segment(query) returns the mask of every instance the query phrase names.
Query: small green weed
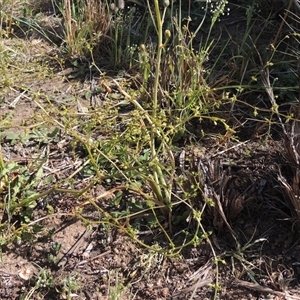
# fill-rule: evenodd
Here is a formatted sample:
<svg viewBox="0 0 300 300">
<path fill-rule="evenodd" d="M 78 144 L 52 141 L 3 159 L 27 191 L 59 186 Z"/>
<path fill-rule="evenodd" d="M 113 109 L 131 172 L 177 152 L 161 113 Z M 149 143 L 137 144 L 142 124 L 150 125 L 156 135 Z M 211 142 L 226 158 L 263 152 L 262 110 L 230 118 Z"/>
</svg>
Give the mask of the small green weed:
<svg viewBox="0 0 300 300">
<path fill-rule="evenodd" d="M 70 300 L 77 296 L 75 292 L 81 287 L 77 284 L 77 283 L 76 279 L 70 275 L 66 278 L 62 280 L 62 288 L 61 297 L 63 297 L 65 299 Z"/>
<path fill-rule="evenodd" d="M 129 298 L 128 297 L 128 289 L 130 288 L 129 286 L 125 286 L 123 282 L 119 279 L 118 271 L 114 272 L 110 272 L 108 275 L 107 282 L 108 289 L 107 291 L 108 299 L 111 300 L 123 299 L 124 298 L 126 294 L 126 299 L 131 299 Z"/>
<path fill-rule="evenodd" d="M 34 281 L 34 285 L 25 297 L 21 299 L 28 300 L 30 300 L 35 293 L 39 293 L 37 294 L 43 293 L 42 291 L 48 291 L 54 288 L 55 284 L 54 278 L 53 277 L 50 271 L 46 269 L 40 268 L 39 273 L 35 276 L 33 276 L 31 280 Z"/>
</svg>

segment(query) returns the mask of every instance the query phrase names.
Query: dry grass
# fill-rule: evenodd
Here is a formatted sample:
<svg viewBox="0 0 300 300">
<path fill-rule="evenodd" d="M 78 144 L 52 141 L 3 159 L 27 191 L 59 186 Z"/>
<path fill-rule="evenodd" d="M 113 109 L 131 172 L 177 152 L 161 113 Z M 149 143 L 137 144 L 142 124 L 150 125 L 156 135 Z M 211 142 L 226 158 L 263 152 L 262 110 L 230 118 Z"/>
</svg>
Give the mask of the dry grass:
<svg viewBox="0 0 300 300">
<path fill-rule="evenodd" d="M 74 4 L 69 0 L 64 0 L 63 14 L 65 27 L 65 40 L 69 51 L 72 56 L 77 56 L 86 55 L 92 52 L 92 49 L 98 49 L 103 37 L 105 37 L 110 25 L 111 18 L 104 2 L 93 0 L 84 2 L 82 9 L 74 7 Z"/>
<path fill-rule="evenodd" d="M 292 122 L 291 126 L 287 129 L 284 135 L 285 158 L 288 166 L 289 166 L 292 175 L 289 183 L 287 179 L 279 172 L 278 179 L 283 186 L 286 193 L 286 197 L 288 200 L 291 207 L 291 211 L 294 218 L 295 218 L 295 222 L 298 229 L 300 228 L 300 134 L 299 136 L 300 128 L 299 120 L 300 116 L 300 104 L 298 104 L 298 107 L 295 113 L 295 118 Z"/>
</svg>

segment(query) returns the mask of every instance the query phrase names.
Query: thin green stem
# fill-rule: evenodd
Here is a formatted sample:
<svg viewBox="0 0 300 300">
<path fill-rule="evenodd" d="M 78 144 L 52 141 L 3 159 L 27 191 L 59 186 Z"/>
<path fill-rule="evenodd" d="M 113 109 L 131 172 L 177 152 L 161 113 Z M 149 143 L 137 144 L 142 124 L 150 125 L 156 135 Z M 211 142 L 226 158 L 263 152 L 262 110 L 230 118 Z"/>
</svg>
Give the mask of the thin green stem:
<svg viewBox="0 0 300 300">
<path fill-rule="evenodd" d="M 158 0 L 154 0 L 157 26 L 158 43 L 157 48 L 156 66 L 154 82 L 153 95 L 152 94 L 153 100 L 153 119 L 156 119 L 157 112 L 158 106 L 158 91 L 159 87 L 160 69 L 162 52 L 163 44 L 163 34 L 162 29 L 163 25 L 159 7 Z"/>
</svg>

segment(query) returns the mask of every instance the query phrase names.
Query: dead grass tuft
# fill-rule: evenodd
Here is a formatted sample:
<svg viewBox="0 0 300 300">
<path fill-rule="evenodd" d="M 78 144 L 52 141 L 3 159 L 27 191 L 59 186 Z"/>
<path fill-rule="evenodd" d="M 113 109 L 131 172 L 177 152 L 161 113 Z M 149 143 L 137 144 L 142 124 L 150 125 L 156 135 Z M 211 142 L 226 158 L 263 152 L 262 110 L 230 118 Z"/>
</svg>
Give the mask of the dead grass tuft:
<svg viewBox="0 0 300 300">
<path fill-rule="evenodd" d="M 235 234 L 229 223 L 242 211 L 246 204 L 245 192 L 240 192 L 236 186 L 236 177 L 229 174 L 232 172 L 221 159 L 208 154 L 200 154 L 196 151 L 192 160 L 195 177 L 193 178 L 194 184 L 199 187 L 199 193 L 196 202 L 199 200 L 203 209 L 205 219 L 212 220 L 212 225 L 219 231 L 223 231 L 226 226 L 234 236 Z"/>
<path fill-rule="evenodd" d="M 300 115 L 300 103 L 296 112 L 295 113 L 295 118 L 292 122 L 290 129 L 286 130 L 284 137 L 285 158 L 287 162 L 287 164 L 290 168 L 292 176 L 291 177 L 291 183 L 289 183 L 285 177 L 279 172 L 278 178 L 282 185 L 286 193 L 286 196 L 291 206 L 292 215 L 295 219 L 298 230 L 300 227 L 300 172 L 300 134 L 299 136 L 300 129 L 300 125 L 299 121 Z"/>
<path fill-rule="evenodd" d="M 88 54 L 94 49 L 98 49 L 103 37 L 105 36 L 109 28 L 111 18 L 104 2 L 93 0 L 89 1 L 85 1 L 83 6 L 75 7 L 73 3 L 69 0 L 64 0 L 64 6 L 63 13 L 65 29 L 65 41 L 71 55 L 79 56 Z"/>
</svg>

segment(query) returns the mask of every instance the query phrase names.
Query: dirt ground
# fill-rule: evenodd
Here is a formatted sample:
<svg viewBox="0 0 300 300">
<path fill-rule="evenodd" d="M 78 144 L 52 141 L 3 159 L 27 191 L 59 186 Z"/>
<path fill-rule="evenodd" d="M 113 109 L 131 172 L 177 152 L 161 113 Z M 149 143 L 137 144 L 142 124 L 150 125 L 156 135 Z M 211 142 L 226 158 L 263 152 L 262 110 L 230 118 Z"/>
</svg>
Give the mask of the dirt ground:
<svg viewBox="0 0 300 300">
<path fill-rule="evenodd" d="M 169 257 L 142 246 L 139 242 L 130 238 L 122 228 L 105 228 L 96 222 L 102 216 L 80 198 L 54 191 L 38 203 L 34 210 L 34 220 L 44 228 L 32 241 L 20 240 L 5 245 L 2 250 L 2 260 L 0 264 L 0 299 L 156 299 L 211 299 L 215 291 L 212 286 L 216 283 L 216 267 L 208 240 L 184 248 L 180 255 Z M 241 127 L 237 133 L 241 139 L 237 142 L 232 140 L 224 142 L 214 138 L 201 141 L 204 151 L 212 160 L 216 158 L 226 162 L 233 161 L 231 165 L 223 164 L 224 171 L 230 172 L 230 183 L 233 191 L 243 196 L 243 207 L 232 219 L 231 226 L 236 234 L 238 244 L 227 229 L 212 233 L 211 240 L 217 256 L 224 261 L 219 263 L 218 277 L 220 289 L 216 299 L 252 300 L 257 299 L 300 299 L 300 233 L 294 228 L 287 203 L 277 177 L 279 169 L 289 175 L 284 161 L 282 140 L 276 132 L 272 135 L 256 131 L 260 124 L 250 123 L 250 127 Z M 73 79 L 71 75 L 77 72 L 77 68 L 60 68 L 56 63 L 49 67 L 53 71 L 44 77 L 36 76 L 34 70 L 15 79 L 15 86 L 26 85 L 29 90 L 3 89 L 0 101 L 1 145 L 4 161 L 14 161 L 29 167 L 35 157 L 47 148 L 49 154 L 43 172 L 55 173 L 58 179 L 66 178 L 75 172 L 81 163 L 72 153 L 71 139 L 66 136 L 46 144 L 33 140 L 25 145 L 18 143 L 12 144 L 9 134 L 20 134 L 33 129 L 40 114 L 42 123 L 43 107 L 50 105 L 58 107 L 67 106 L 77 112 L 79 118 L 90 109 L 90 102 L 85 96 L 90 89 L 89 76 Z M 41 65 L 53 59 L 53 49 L 41 39 L 30 39 L 27 46 L 31 53 L 32 59 L 39 60 Z M 138 234 L 140 242 L 167 248 L 168 244 L 163 233 L 159 229 L 142 231 Z M 107 207 L 114 193 L 106 193 L 111 187 L 96 184 L 88 191 L 89 195 L 101 200 L 98 206 Z M 188 227 L 187 223 L 174 226 L 174 242 L 179 246 L 184 238 L 182 231 Z M 82 207 L 82 215 L 92 221 L 88 226 L 84 221 L 74 217 L 73 211 Z M 73 186 L 83 188 L 90 183 L 78 177 Z M 37 93 L 48 96 L 32 101 Z M 1 209 L 1 218 L 4 223 L 5 210 Z M 185 149 L 193 153 L 199 146 L 195 145 L 194 149 Z M 6 127 L 4 121 L 9 118 L 10 126 Z M 13 40 L 7 42 L 6 47 L 11 47 Z M 225 213 L 230 215 L 232 207 Z"/>
</svg>

